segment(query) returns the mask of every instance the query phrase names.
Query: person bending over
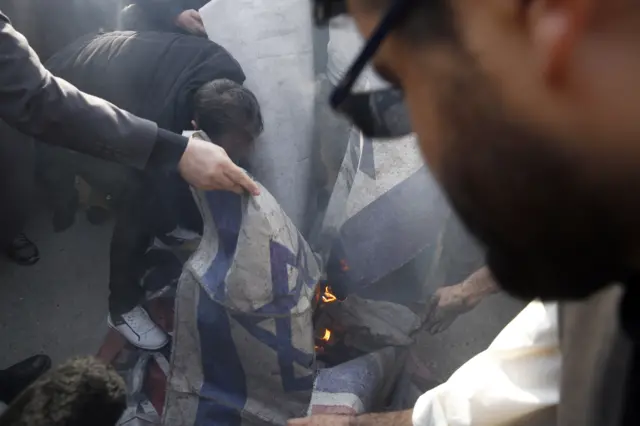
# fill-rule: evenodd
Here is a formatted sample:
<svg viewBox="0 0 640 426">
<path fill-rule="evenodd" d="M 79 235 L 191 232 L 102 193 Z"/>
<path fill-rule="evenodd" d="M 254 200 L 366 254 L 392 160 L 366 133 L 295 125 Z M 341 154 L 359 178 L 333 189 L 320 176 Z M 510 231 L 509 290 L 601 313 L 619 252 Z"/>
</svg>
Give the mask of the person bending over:
<svg viewBox="0 0 640 426">
<path fill-rule="evenodd" d="M 150 265 L 147 255 L 152 248 L 166 249 L 177 248 L 186 242 L 199 240 L 203 225 L 202 218 L 188 186 L 176 176 L 167 175 L 128 185 L 120 206 L 117 210 L 116 223 L 111 244 L 110 289 L 109 306 L 110 310 L 109 325 L 120 332 L 131 343 L 138 347 L 151 350 L 163 347 L 168 341 L 166 334 L 154 323 L 141 305 L 145 292 L 141 283 L 147 272 L 156 265 Z M 249 90 L 234 82 L 223 79 L 207 83 L 197 91 L 194 101 L 195 111 L 193 123 L 194 129 L 200 130 L 211 140 L 225 149 L 233 161 L 241 164 L 246 159 L 255 140 L 262 131 L 263 126 L 260 108 L 256 98 Z M 177 274 L 165 273 L 162 280 L 167 284 L 179 277 L 179 269 Z"/>
<path fill-rule="evenodd" d="M 151 32 L 113 32 L 83 37 L 51 57 L 47 64 L 49 68 L 89 93 L 101 96 L 119 106 L 175 132 L 192 129 L 195 124 L 206 132 L 214 144 L 225 149 L 236 161 L 245 155 L 254 139 L 262 131 L 262 119 L 255 95 L 242 86 L 245 76 L 238 62 L 222 47 L 208 39 L 173 33 Z M 110 285 L 110 309 L 112 325 L 139 347 L 153 348 L 165 343 L 166 339 L 141 308 L 136 308 L 141 292 L 138 275 L 141 259 L 154 236 L 169 233 L 178 226 L 198 232 L 201 225 L 200 216 L 186 184 L 180 180 L 175 170 L 162 169 L 144 176 L 114 165 L 66 151 L 41 146 L 39 168 L 48 194 L 53 198 L 55 224 L 61 229 L 71 224 L 77 207 L 77 194 L 74 187 L 75 176 L 79 175 L 93 187 L 113 196 L 116 220 L 111 252 Z"/>
<path fill-rule="evenodd" d="M 183 177 L 193 184 L 205 188 L 220 188 L 219 179 L 225 174 L 224 181 L 230 182 L 228 175 L 234 175 L 233 181 L 242 183 L 248 190 L 257 192 L 257 188 L 243 172 L 232 164 L 222 150 L 196 140 L 191 141 L 162 129 L 150 121 L 141 119 L 98 98 L 81 92 L 65 81 L 54 76 L 45 69 L 25 38 L 13 28 L 6 16 L 0 11 L 0 119 L 9 127 L 45 143 L 56 145 L 139 169 L 178 168 Z M 31 167 L 33 150 L 28 139 L 3 132 L 1 160 L 4 165 L 0 173 L 0 196 L 4 201 L 0 226 L 0 249 L 8 248 L 10 257 L 24 264 L 31 264 L 38 260 L 37 248 L 21 235 L 15 238 L 23 226 L 19 218 L 24 216 L 22 204 L 30 198 L 26 192 L 29 185 L 18 188 L 14 181 L 29 181 L 27 170 Z M 14 150 L 11 146 L 23 144 Z"/>
</svg>

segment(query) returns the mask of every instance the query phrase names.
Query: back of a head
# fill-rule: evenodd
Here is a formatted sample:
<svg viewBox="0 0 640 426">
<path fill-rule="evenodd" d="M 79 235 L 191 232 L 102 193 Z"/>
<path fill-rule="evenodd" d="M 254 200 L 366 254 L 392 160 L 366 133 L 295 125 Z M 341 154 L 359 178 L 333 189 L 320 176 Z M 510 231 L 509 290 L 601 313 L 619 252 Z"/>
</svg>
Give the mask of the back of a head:
<svg viewBox="0 0 640 426">
<path fill-rule="evenodd" d="M 245 136 L 252 140 L 259 136 L 263 129 L 263 120 L 259 103 L 254 94 L 244 86 L 228 79 L 218 79 L 209 82 L 200 87 L 196 93 L 194 99 L 195 120 L 200 128 L 214 141 L 221 137 L 231 133 L 240 136 Z"/>
</svg>

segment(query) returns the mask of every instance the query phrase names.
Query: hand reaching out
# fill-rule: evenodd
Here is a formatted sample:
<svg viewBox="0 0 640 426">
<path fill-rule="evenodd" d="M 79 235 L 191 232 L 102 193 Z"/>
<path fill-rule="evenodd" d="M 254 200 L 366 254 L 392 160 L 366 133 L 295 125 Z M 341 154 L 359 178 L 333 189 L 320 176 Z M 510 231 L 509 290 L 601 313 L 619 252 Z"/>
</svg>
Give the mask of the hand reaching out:
<svg viewBox="0 0 640 426">
<path fill-rule="evenodd" d="M 186 149 L 178 165 L 178 169 L 183 178 L 191 185 L 197 188 L 207 190 L 227 190 L 242 194 L 245 190 L 254 195 L 259 195 L 260 191 L 257 185 L 241 168 L 234 164 L 222 148 L 212 143 L 193 137 L 189 139 Z"/>
<path fill-rule="evenodd" d="M 175 22 L 176 26 L 194 35 L 201 36 L 206 36 L 207 34 L 201 17 L 198 11 L 192 9 L 184 11 L 177 16 Z"/>
<path fill-rule="evenodd" d="M 430 310 L 425 327 L 431 334 L 435 334 L 445 331 L 455 320 L 459 316 L 474 309 L 483 299 L 492 294 L 496 293 L 500 290 L 490 271 L 487 267 L 482 267 L 461 283 L 455 285 L 443 287 L 437 290 L 431 299 Z"/>
<path fill-rule="evenodd" d="M 459 284 L 451 286 L 443 287 L 437 290 L 431 299 L 430 308 L 430 312 L 425 327 L 431 334 L 438 334 L 448 329 L 457 317 L 473 309 L 475 306 L 471 301 L 469 295 L 464 291 L 466 290 L 463 284 Z"/>
</svg>

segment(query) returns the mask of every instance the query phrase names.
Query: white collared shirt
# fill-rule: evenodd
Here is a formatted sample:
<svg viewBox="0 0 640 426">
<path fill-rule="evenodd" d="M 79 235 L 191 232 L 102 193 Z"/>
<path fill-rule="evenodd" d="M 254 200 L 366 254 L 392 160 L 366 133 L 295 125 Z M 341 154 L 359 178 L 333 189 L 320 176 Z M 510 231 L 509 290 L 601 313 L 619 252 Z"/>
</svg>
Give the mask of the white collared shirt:
<svg viewBox="0 0 640 426">
<path fill-rule="evenodd" d="M 522 420 L 536 413 L 558 404 L 561 361 L 558 334 L 558 315 L 557 304 L 535 301 L 530 304 L 504 328 L 488 348 L 467 362 L 454 373 L 447 382 L 429 391 L 420 397 L 413 410 L 413 426 L 471 426 L 522 425 Z"/>
</svg>

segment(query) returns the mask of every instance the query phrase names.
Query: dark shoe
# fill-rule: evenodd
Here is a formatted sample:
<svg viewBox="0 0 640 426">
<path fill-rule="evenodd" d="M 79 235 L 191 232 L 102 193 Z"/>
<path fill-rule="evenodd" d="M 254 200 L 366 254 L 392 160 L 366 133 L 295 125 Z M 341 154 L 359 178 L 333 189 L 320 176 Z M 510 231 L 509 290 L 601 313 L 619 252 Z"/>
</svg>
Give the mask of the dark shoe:
<svg viewBox="0 0 640 426">
<path fill-rule="evenodd" d="M 33 265 L 39 261 L 39 251 L 36 245 L 31 241 L 22 233 L 17 235 L 6 250 L 6 255 L 12 260 L 20 265 L 27 266 Z"/>
<path fill-rule="evenodd" d="M 72 226 L 75 222 L 76 212 L 79 206 L 79 198 L 77 194 L 71 198 L 67 204 L 54 210 L 52 221 L 54 232 L 62 232 L 66 230 Z"/>
<path fill-rule="evenodd" d="M 91 224 L 96 225 L 100 225 L 108 221 L 111 217 L 111 212 L 107 209 L 103 207 L 97 206 L 92 206 L 87 209 L 86 214 L 87 219 Z"/>
<path fill-rule="evenodd" d="M 23 391 L 36 380 L 51 368 L 51 359 L 45 355 L 36 355 L 18 363 L 2 371 L 1 378 L 3 382 L 1 386 L 4 390 L 2 397 L 3 401 L 8 404 Z"/>
</svg>

